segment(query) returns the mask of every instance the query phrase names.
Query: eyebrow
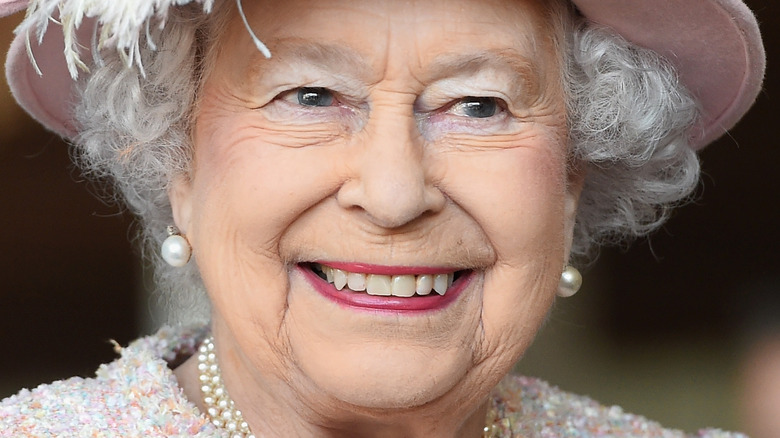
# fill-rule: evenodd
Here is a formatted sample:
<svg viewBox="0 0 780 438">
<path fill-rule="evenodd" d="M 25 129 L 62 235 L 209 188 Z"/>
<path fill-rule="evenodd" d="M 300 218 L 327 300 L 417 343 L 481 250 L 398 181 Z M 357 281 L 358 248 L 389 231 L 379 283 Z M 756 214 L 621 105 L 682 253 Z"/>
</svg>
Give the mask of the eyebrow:
<svg viewBox="0 0 780 438">
<path fill-rule="evenodd" d="M 427 73 L 421 78 L 427 83 L 449 78 L 471 75 L 488 70 L 505 73 L 513 80 L 511 85 L 528 97 L 540 95 L 541 78 L 538 64 L 512 49 L 485 49 L 475 52 L 457 53 L 445 53 L 436 57 L 426 69 Z M 262 58 L 262 62 L 253 64 L 260 68 L 267 68 L 268 63 L 306 63 L 331 72 L 348 74 L 370 82 L 376 74 L 363 55 L 347 46 L 314 42 L 299 38 L 285 38 L 272 42 L 272 50 L 285 52 L 285 57 Z"/>
<path fill-rule="evenodd" d="M 474 53 L 448 53 L 436 57 L 428 69 L 430 73 L 425 79 L 430 82 L 446 78 L 471 75 L 487 70 L 491 70 L 508 74 L 513 80 L 513 85 L 519 87 L 524 94 L 533 96 L 540 94 L 541 78 L 539 64 L 511 49 L 487 49 Z"/>
<path fill-rule="evenodd" d="M 273 57 L 254 64 L 259 65 L 273 63 L 307 63 L 332 72 L 347 72 L 361 78 L 368 78 L 372 73 L 370 66 L 359 53 L 345 46 L 319 43 L 296 38 L 287 38 L 274 41 L 272 50 L 286 53 L 283 58 Z"/>
</svg>

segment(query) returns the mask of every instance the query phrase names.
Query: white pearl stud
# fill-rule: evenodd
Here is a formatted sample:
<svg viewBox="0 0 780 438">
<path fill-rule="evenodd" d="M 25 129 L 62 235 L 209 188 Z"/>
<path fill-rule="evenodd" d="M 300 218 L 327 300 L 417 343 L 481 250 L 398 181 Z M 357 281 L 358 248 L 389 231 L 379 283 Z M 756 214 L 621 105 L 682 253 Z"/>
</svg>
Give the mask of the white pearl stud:
<svg viewBox="0 0 780 438">
<path fill-rule="evenodd" d="M 562 273 L 558 288 L 557 295 L 564 298 L 571 297 L 577 293 L 582 285 L 582 277 L 579 271 L 575 268 L 571 266 L 567 266 Z"/>
<path fill-rule="evenodd" d="M 163 242 L 161 248 L 161 254 L 163 259 L 170 265 L 174 267 L 182 267 L 187 264 L 191 257 L 192 248 L 186 238 L 179 233 L 174 227 L 169 226 L 167 231 L 169 235 Z"/>
</svg>

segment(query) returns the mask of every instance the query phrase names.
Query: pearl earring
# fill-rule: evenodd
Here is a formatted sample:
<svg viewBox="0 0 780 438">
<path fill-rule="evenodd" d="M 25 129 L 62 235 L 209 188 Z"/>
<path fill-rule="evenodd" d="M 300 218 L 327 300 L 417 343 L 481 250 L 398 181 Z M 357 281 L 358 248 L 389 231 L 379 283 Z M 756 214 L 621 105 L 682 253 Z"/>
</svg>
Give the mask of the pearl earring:
<svg viewBox="0 0 780 438">
<path fill-rule="evenodd" d="M 576 294 L 582 285 L 582 277 L 579 271 L 575 268 L 571 266 L 567 266 L 562 273 L 558 288 L 557 296 L 565 298 L 570 297 Z"/>
<path fill-rule="evenodd" d="M 174 267 L 182 267 L 187 264 L 191 257 L 192 248 L 186 238 L 180 234 L 178 230 L 172 226 L 168 226 L 167 229 L 168 236 L 162 244 L 161 249 L 162 258 L 170 265 Z"/>
</svg>

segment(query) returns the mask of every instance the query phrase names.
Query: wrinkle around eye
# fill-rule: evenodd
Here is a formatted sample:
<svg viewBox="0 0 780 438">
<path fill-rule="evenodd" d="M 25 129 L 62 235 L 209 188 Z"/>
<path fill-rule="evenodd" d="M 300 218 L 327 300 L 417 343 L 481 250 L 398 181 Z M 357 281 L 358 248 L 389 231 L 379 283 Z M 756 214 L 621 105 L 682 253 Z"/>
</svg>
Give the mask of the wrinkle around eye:
<svg viewBox="0 0 780 438">
<path fill-rule="evenodd" d="M 449 134 L 435 141 L 436 147 L 446 151 L 461 152 L 474 152 L 504 150 L 527 148 L 534 148 L 538 147 L 538 141 L 535 139 L 541 134 L 501 134 L 480 136 L 476 135 L 456 134 Z"/>
<path fill-rule="evenodd" d="M 482 138 L 505 135 L 519 135 L 523 128 L 523 120 L 516 118 L 509 111 L 504 110 L 493 116 L 485 118 L 477 118 L 454 114 L 446 111 L 431 114 L 419 119 L 418 124 L 425 138 L 431 141 L 435 141 L 452 136 L 460 136 Z"/>
<path fill-rule="evenodd" d="M 244 130 L 243 136 L 261 139 L 263 143 L 275 145 L 287 148 L 297 148 L 327 146 L 339 141 L 343 141 L 349 133 L 326 123 L 290 125 L 266 122 L 264 123 L 258 123 L 247 126 Z"/>
<path fill-rule="evenodd" d="M 321 107 L 300 105 L 284 99 L 276 98 L 265 105 L 254 110 L 269 122 L 287 126 L 319 125 L 323 128 L 327 126 L 331 129 L 346 132 L 355 132 L 363 126 L 366 117 L 364 110 L 341 104 Z"/>
</svg>

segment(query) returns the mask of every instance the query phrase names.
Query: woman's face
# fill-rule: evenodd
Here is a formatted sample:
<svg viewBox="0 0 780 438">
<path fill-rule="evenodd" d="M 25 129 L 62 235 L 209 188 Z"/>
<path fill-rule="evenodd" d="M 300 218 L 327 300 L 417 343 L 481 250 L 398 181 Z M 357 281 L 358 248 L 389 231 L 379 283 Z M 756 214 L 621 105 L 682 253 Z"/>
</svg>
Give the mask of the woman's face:
<svg viewBox="0 0 780 438">
<path fill-rule="evenodd" d="M 258 387 L 279 396 L 304 400 L 312 410 L 351 405 L 380 410 L 440 405 L 443 400 L 459 400 L 450 410 L 480 402 L 529 345 L 551 304 L 569 248 L 579 183 L 567 174 L 565 117 L 552 29 L 538 1 L 430 0 L 410 1 L 289 0 L 243 2 L 250 26 L 274 54 L 267 60 L 257 51 L 237 14 L 232 17 L 216 51 L 213 70 L 205 81 L 194 133 L 194 159 L 190 176 L 177 182 L 171 193 L 177 225 L 187 235 L 213 305 L 213 326 L 227 383 L 234 395 Z"/>
</svg>

